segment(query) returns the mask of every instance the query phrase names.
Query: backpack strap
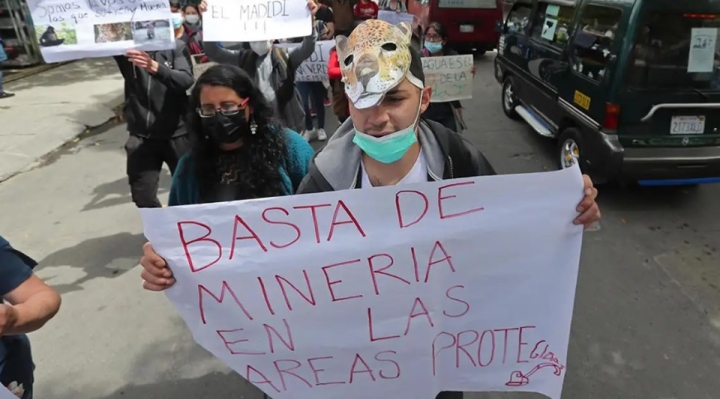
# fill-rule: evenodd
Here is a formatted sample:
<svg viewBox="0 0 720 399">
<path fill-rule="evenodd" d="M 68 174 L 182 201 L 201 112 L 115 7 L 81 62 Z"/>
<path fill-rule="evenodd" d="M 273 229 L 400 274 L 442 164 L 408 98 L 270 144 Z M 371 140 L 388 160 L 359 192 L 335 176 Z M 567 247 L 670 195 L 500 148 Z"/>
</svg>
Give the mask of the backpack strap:
<svg viewBox="0 0 720 399">
<path fill-rule="evenodd" d="M 448 141 L 448 155 L 451 159 L 452 175 L 453 178 L 459 178 L 474 177 L 476 174 L 475 167 L 473 166 L 472 157 L 462 138 L 458 133 L 452 132 Z"/>
<path fill-rule="evenodd" d="M 476 167 L 473 161 L 473 156 L 461 135 L 448 129 L 436 122 L 429 120 L 423 119 L 423 121 L 433 132 L 438 143 L 449 159 L 443 178 L 446 179 L 472 177 L 477 175 Z"/>
</svg>

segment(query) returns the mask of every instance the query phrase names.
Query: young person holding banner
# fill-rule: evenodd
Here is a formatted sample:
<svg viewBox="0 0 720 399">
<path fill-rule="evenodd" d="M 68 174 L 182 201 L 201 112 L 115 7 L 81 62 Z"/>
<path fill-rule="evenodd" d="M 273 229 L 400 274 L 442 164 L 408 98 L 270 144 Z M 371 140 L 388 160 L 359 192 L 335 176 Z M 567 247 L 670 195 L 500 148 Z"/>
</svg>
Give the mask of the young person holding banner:
<svg viewBox="0 0 720 399">
<path fill-rule="evenodd" d="M 307 59 L 314 53 L 317 37 L 313 22 L 312 34 L 304 38 L 300 46 L 287 50 L 273 46 L 273 40 L 267 40 L 251 42 L 239 50 L 234 50 L 223 48 L 216 42 L 205 42 L 205 48 L 206 56 L 213 62 L 238 66 L 247 72 L 259 86 L 269 103 L 273 105 L 276 114 L 287 127 L 296 131 L 303 131 L 305 122 L 305 116 L 300 95 L 295 88 L 295 72 L 301 63 Z M 307 5 L 311 12 L 314 19 L 319 7 L 315 0 L 307 0 Z M 205 12 L 208 4 L 203 0 L 199 6 L 200 12 Z"/>
<path fill-rule="evenodd" d="M 495 174 L 494 170 L 482 153 L 463 137 L 435 122 L 422 120 L 420 116 L 430 102 L 431 88 L 425 86 L 420 54 L 410 47 L 412 32 L 410 23 L 404 22 L 394 26 L 380 20 L 369 20 L 359 25 L 349 37 L 337 36 L 337 49 L 350 103 L 350 118 L 343 123 L 313 160 L 308 173 L 296 193 L 301 194 L 424 182 Z M 173 276 L 166 263 L 147 242 L 141 262 L 145 290 L 162 291 L 174 284 Z M 588 227 L 601 218 L 599 208 L 595 200 L 597 192 L 588 176 L 583 176 L 585 184 L 583 198 L 576 209 L 579 214 L 573 222 Z M 462 393 L 442 392 L 439 397 L 445 399 L 461 397 Z M 391 72 L 382 77 L 379 73 L 380 69 Z"/>
</svg>

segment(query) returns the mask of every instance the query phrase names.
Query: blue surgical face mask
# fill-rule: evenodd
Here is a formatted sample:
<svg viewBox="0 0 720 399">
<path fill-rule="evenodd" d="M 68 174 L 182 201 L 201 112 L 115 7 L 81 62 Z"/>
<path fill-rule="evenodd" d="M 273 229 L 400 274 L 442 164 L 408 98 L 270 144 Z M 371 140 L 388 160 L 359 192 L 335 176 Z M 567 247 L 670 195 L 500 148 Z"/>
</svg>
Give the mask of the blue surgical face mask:
<svg viewBox="0 0 720 399">
<path fill-rule="evenodd" d="M 184 21 L 184 19 L 181 13 L 172 13 L 172 21 L 174 29 L 177 29 L 181 27 Z"/>
<path fill-rule="evenodd" d="M 420 101 L 416 118 L 411 125 L 404 129 L 381 137 L 376 137 L 362 132 L 356 128 L 353 142 L 365 153 L 373 159 L 384 164 L 390 164 L 399 161 L 417 141 L 415 129 L 422 101 Z"/>
<path fill-rule="evenodd" d="M 424 43 L 424 47 L 433 54 L 442 51 L 443 47 L 443 46 L 442 42 L 431 42 L 425 41 Z"/>
</svg>

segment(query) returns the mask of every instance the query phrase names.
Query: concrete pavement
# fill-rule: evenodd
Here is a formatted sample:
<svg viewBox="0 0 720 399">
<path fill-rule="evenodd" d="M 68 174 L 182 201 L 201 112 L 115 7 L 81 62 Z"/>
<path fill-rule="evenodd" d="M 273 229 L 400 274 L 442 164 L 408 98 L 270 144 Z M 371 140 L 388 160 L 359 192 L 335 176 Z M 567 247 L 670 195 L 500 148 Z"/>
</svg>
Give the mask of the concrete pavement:
<svg viewBox="0 0 720 399">
<path fill-rule="evenodd" d="M 125 173 L 124 126 L 118 125 L 64 148 L 52 161 L 0 184 L 0 234 L 41 262 L 38 273 L 64 295 L 60 314 L 42 330 L 32 334 L 37 366 L 37 397 L 59 399 L 260 399 L 261 394 L 195 344 L 180 318 L 162 294 L 142 291 L 137 264 L 144 241 L 140 219 L 130 199 Z M 720 257 L 718 252 L 720 240 L 720 184 L 690 189 L 641 188 L 623 189 L 601 187 L 600 201 L 604 217 L 601 230 L 585 235 L 563 398 L 602 399 L 717 399 L 720 388 Z M 554 169 L 554 143 L 531 133 L 525 124 L 508 120 L 501 111 L 499 86 L 492 77 L 492 53 L 478 59 L 473 100 L 464 102 L 469 127 L 467 137 L 484 151 L 499 173 L 521 173 Z M 467 399 L 540 399 L 538 394 L 468 394 Z M 170 175 L 163 173 L 161 200 L 166 201 Z"/>
<path fill-rule="evenodd" d="M 115 116 L 113 109 L 123 102 L 123 80 L 113 59 L 109 58 L 98 58 L 69 63 L 7 84 L 6 90 L 16 93 L 15 97 L 0 101 L 0 182 L 5 180 L 30 167 L 36 165 L 39 159 L 91 128 L 99 126 Z"/>
</svg>

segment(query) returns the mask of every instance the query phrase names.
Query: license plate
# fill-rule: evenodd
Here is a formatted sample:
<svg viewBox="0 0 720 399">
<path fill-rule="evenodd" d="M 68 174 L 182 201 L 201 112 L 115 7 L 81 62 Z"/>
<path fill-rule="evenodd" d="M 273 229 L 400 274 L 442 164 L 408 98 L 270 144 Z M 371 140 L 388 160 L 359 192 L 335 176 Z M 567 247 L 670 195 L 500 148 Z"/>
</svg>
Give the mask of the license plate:
<svg viewBox="0 0 720 399">
<path fill-rule="evenodd" d="M 671 127 L 670 134 L 700 134 L 704 133 L 705 129 L 705 116 L 673 116 L 671 122 Z"/>
<path fill-rule="evenodd" d="M 460 32 L 467 33 L 474 32 L 474 25 L 460 25 Z"/>
</svg>

